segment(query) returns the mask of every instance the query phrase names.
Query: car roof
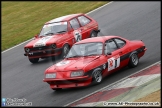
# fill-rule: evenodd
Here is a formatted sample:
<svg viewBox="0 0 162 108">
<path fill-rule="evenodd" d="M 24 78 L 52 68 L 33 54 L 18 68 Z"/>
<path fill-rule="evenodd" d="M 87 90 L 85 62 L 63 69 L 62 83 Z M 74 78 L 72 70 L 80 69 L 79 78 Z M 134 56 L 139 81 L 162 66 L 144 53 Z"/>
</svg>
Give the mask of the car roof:
<svg viewBox="0 0 162 108">
<path fill-rule="evenodd" d="M 59 22 L 66 21 L 70 20 L 70 19 L 80 15 L 85 15 L 83 13 L 80 13 L 76 14 L 71 14 L 59 17 L 51 20 L 45 23 L 45 24 L 50 23 Z"/>
<path fill-rule="evenodd" d="M 93 38 L 88 38 L 75 43 L 75 44 L 81 44 L 81 43 L 89 43 L 89 42 L 101 42 L 104 43 L 107 40 L 112 38 L 121 38 L 120 36 L 100 36 L 100 37 L 93 37 Z M 123 39 L 123 38 L 122 38 Z"/>
</svg>

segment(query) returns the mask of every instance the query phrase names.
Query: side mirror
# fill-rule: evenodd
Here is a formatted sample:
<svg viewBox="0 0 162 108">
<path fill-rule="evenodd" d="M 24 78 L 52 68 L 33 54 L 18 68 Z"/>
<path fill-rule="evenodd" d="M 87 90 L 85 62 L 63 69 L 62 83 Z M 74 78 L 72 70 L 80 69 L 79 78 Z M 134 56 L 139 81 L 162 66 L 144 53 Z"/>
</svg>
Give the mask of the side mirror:
<svg viewBox="0 0 162 108">
<path fill-rule="evenodd" d="M 38 34 L 37 34 L 33 37 L 38 38 Z"/>
</svg>

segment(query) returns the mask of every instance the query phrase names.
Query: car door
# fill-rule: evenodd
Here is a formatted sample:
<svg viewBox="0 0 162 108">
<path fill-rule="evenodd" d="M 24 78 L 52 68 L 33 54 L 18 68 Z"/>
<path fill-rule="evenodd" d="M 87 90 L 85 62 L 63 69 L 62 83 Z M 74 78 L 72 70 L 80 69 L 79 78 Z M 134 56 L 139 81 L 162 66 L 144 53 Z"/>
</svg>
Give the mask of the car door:
<svg viewBox="0 0 162 108">
<path fill-rule="evenodd" d="M 105 53 L 107 56 L 106 55 L 107 59 L 108 69 L 107 71 L 109 72 L 114 70 L 118 70 L 116 69 L 120 68 L 121 61 L 120 63 L 120 61 L 121 51 L 118 47 L 113 39 L 110 39 L 106 41 L 105 44 Z"/>
<path fill-rule="evenodd" d="M 114 40 L 121 52 L 120 55 L 121 60 L 120 58 L 121 64 L 120 62 L 121 66 L 122 67 L 123 67 L 127 65 L 129 61 L 129 55 L 131 54 L 129 54 L 131 50 L 127 44 L 128 43 L 124 40 L 120 38 L 116 38 L 112 39 Z"/>
<path fill-rule="evenodd" d="M 82 34 L 82 39 L 84 39 L 89 38 L 91 30 L 92 29 L 88 26 L 92 21 L 90 19 L 83 15 L 79 16 L 78 15 L 78 20 L 80 24 L 81 25 L 80 30 Z"/>
<path fill-rule="evenodd" d="M 72 30 L 73 28 L 72 33 L 73 37 L 74 36 L 76 42 L 80 41 L 81 39 L 82 41 L 82 34 L 80 30 L 80 25 L 77 19 L 75 18 L 71 19 L 69 22 L 70 24 Z"/>
</svg>

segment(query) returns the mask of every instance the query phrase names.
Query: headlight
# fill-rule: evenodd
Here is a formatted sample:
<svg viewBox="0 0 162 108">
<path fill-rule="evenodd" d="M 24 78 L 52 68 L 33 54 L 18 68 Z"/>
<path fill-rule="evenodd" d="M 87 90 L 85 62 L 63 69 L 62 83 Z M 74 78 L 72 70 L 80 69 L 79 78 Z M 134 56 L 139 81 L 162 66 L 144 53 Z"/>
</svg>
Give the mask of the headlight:
<svg viewBox="0 0 162 108">
<path fill-rule="evenodd" d="M 56 78 L 56 73 L 52 73 L 54 74 L 45 74 L 45 78 Z"/>
<path fill-rule="evenodd" d="M 31 50 L 29 48 L 25 48 L 25 51 L 28 52 Z"/>
<path fill-rule="evenodd" d="M 82 76 L 83 75 L 83 71 L 81 70 L 79 71 L 75 71 L 71 72 L 71 77 Z"/>
<path fill-rule="evenodd" d="M 54 50 L 56 48 L 56 44 L 51 44 L 51 46 Z"/>
</svg>

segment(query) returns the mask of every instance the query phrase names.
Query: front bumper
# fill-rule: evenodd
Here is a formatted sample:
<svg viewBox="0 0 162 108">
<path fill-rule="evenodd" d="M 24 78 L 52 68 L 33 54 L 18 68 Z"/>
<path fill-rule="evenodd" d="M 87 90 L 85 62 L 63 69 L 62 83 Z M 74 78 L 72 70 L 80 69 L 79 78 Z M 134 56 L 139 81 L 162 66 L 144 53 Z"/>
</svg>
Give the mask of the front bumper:
<svg viewBox="0 0 162 108">
<path fill-rule="evenodd" d="M 76 87 L 89 86 L 87 85 L 91 84 L 92 80 L 92 77 L 89 77 L 88 75 L 86 76 L 72 78 L 62 79 L 43 79 L 43 81 L 48 83 L 50 86 L 50 88 L 71 88 Z"/>
<path fill-rule="evenodd" d="M 138 51 L 138 57 L 141 58 L 145 53 L 147 49 L 147 48 L 144 47 L 139 50 L 141 51 Z"/>
<path fill-rule="evenodd" d="M 24 56 L 28 56 L 30 58 L 35 58 L 48 57 L 58 55 L 61 53 L 62 49 L 63 48 L 57 48 L 55 49 L 50 49 L 42 50 L 32 51 L 28 53 L 25 53 Z"/>
</svg>

